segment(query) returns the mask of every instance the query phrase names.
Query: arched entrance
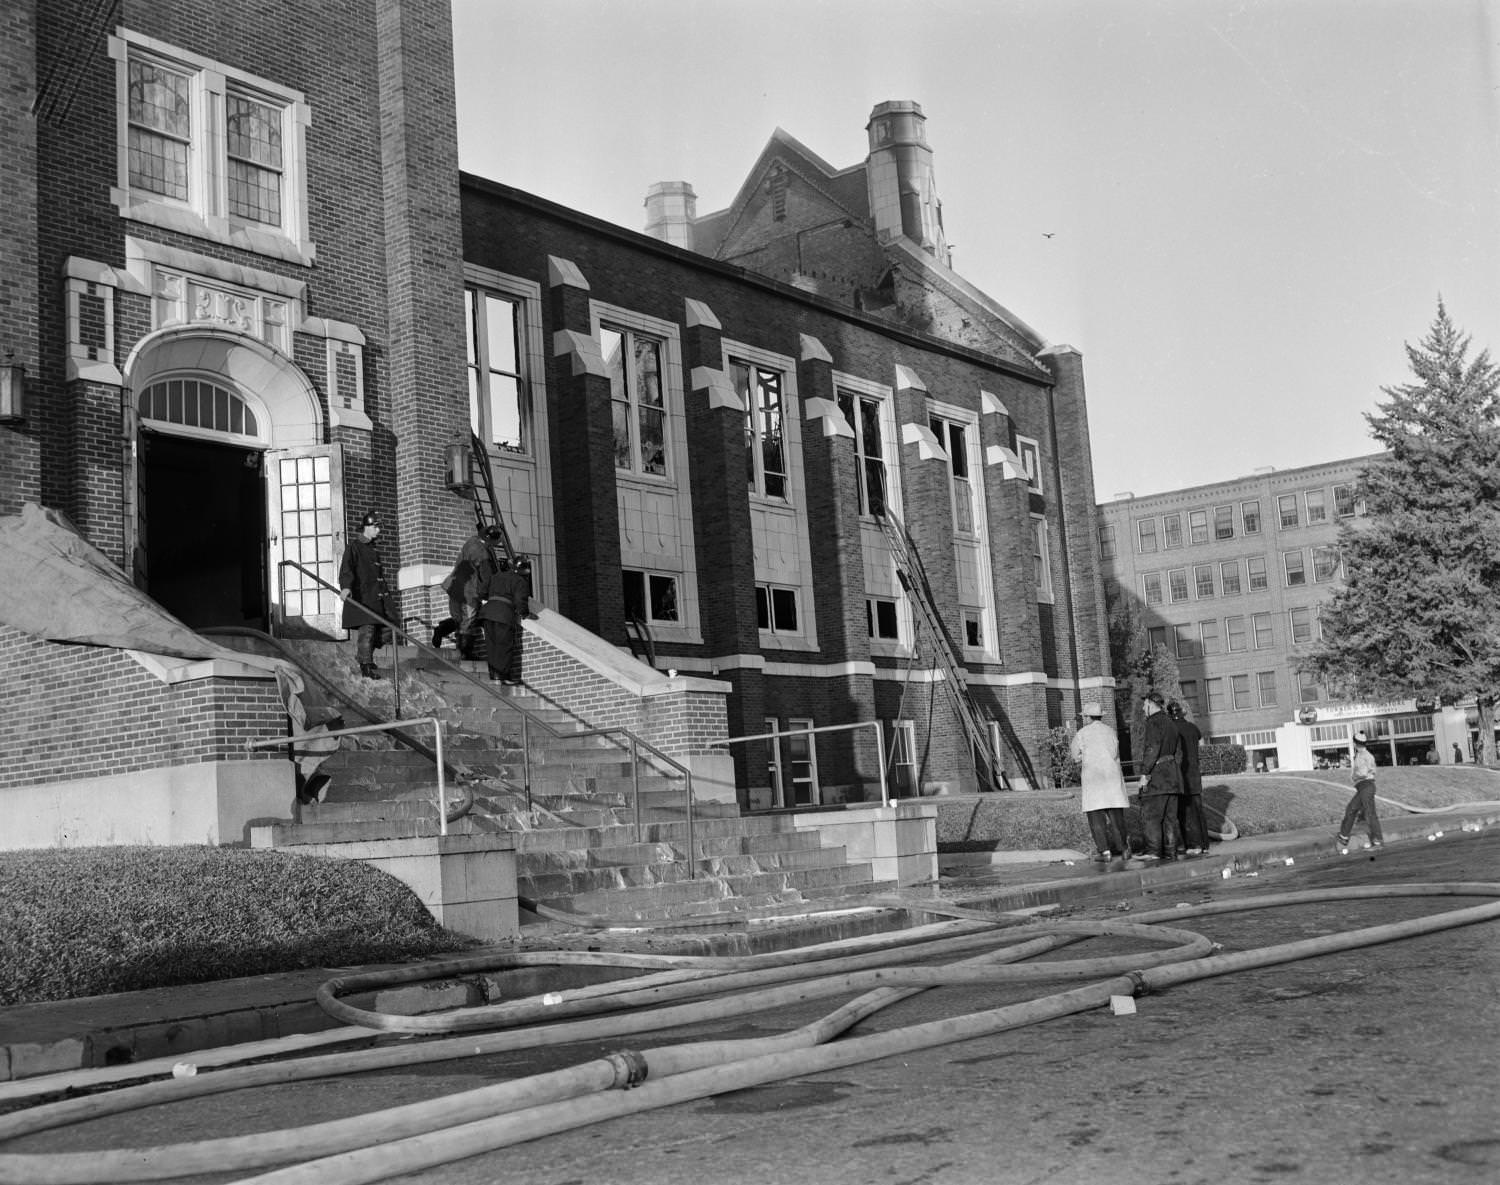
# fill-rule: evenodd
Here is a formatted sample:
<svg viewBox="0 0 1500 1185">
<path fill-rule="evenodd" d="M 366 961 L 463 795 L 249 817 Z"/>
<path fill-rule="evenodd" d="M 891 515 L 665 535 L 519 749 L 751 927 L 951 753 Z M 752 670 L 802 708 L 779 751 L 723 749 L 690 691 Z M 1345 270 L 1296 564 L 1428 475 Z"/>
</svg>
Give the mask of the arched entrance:
<svg viewBox="0 0 1500 1185">
<path fill-rule="evenodd" d="M 142 521 L 150 525 L 143 541 L 140 568 L 147 576 L 146 587 L 152 598 L 189 626 L 246 625 L 264 629 L 267 621 L 266 524 L 261 450 L 144 429 L 137 444 L 141 459 Z"/>
<path fill-rule="evenodd" d="M 134 469 L 126 525 L 135 583 L 189 626 L 267 626 L 272 618 L 300 617 L 325 630 L 333 624 L 334 595 L 279 561 L 290 558 L 332 582 L 343 540 L 341 477 L 336 446 L 325 444 L 320 404 L 306 376 L 288 359 L 258 341 L 227 331 L 178 328 L 143 338 L 127 363 L 126 412 L 132 428 Z"/>
</svg>

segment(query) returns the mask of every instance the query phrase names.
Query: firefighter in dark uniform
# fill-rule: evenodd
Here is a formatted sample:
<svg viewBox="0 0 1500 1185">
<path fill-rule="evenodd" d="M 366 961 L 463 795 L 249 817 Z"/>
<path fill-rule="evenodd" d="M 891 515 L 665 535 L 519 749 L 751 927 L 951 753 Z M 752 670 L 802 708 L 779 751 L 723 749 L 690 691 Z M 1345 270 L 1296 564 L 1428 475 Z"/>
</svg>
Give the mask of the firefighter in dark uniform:
<svg viewBox="0 0 1500 1185">
<path fill-rule="evenodd" d="M 394 612 L 380 558 L 374 542 L 381 530 L 378 515 L 371 510 L 362 517 L 360 533 L 349 541 L 343 553 L 339 576 L 343 629 L 356 631 L 356 656 L 361 674 L 369 679 L 382 677 L 373 660 L 373 651 L 385 645 L 389 634 L 388 628 L 364 610 L 369 610 L 388 621 L 394 620 Z"/>
<path fill-rule="evenodd" d="M 529 605 L 530 587 L 524 576 L 513 570 L 509 558 L 501 557 L 496 562 L 496 570 L 486 582 L 478 612 L 478 618 L 483 627 L 486 641 L 486 659 L 491 680 L 512 685 L 522 682 L 517 675 L 518 644 L 517 633 L 521 619 L 530 615 Z"/>
<path fill-rule="evenodd" d="M 1184 789 L 1178 801 L 1179 842 L 1185 845 L 1185 855 L 1192 856 L 1207 853 L 1209 846 L 1209 836 L 1203 804 L 1203 791 L 1199 760 L 1199 753 L 1202 734 L 1197 725 L 1187 718 L 1180 703 L 1174 699 L 1167 704 L 1167 713 L 1178 733 L 1180 761 Z"/>
<path fill-rule="evenodd" d="M 1160 693 L 1153 690 L 1143 696 L 1142 707 L 1146 717 L 1142 748 L 1139 785 L 1142 821 L 1146 848 L 1142 858 L 1169 861 L 1176 858 L 1178 801 L 1183 789 L 1179 752 L 1179 735 L 1173 722 L 1164 709 L 1164 700 Z"/>
</svg>

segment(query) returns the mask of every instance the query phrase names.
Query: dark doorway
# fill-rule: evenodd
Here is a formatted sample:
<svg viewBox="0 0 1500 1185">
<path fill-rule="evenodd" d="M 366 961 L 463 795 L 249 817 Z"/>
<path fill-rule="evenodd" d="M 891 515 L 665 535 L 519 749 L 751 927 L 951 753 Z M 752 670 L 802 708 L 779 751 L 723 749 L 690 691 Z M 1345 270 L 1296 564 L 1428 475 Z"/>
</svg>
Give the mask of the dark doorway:
<svg viewBox="0 0 1500 1185">
<path fill-rule="evenodd" d="M 260 453 L 255 450 L 148 431 L 142 433 L 143 496 L 146 546 L 147 593 L 190 627 L 229 626 L 266 627 L 267 601 L 265 578 L 266 529 Z"/>
</svg>

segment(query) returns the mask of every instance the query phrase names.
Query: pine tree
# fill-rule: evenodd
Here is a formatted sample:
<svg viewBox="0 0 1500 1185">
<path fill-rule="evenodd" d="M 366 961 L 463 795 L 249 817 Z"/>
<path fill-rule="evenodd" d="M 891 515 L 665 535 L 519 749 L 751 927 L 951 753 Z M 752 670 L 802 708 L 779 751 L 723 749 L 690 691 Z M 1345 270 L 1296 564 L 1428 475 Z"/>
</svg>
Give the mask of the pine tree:
<svg viewBox="0 0 1500 1185">
<path fill-rule="evenodd" d="M 1338 694 L 1358 697 L 1416 696 L 1451 703 L 1477 699 L 1482 762 L 1494 761 L 1493 706 L 1500 675 L 1500 424 L 1500 374 L 1485 350 L 1468 362 L 1470 339 L 1455 328 L 1440 300 L 1435 320 L 1421 345 L 1405 347 L 1415 382 L 1382 389 L 1386 398 L 1367 419 L 1373 435 L 1389 452 L 1366 467 L 1360 484 L 1370 518 L 1360 527 L 1346 521 L 1339 539 L 1347 581 L 1322 612 L 1324 641 L 1303 665 Z"/>
<path fill-rule="evenodd" d="M 1180 668 L 1175 654 L 1162 644 L 1151 645 L 1139 601 L 1131 592 L 1112 586 L 1106 591 L 1107 619 L 1112 671 L 1116 684 L 1116 709 L 1125 756 L 1132 757 L 1140 752 L 1145 720 L 1140 700 L 1150 690 L 1157 690 L 1165 700 L 1181 699 Z"/>
</svg>

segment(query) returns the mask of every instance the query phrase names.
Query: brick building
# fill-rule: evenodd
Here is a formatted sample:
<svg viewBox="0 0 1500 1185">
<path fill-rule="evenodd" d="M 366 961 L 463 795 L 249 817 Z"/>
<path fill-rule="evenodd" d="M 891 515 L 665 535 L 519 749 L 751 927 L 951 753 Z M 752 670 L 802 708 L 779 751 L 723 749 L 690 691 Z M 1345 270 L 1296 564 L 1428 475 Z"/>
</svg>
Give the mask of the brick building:
<svg viewBox="0 0 1500 1185">
<path fill-rule="evenodd" d="M 1320 608 L 1339 586 L 1344 572 L 1337 541 L 1341 524 L 1361 522 L 1366 510 L 1357 490 L 1362 469 L 1378 454 L 1286 470 L 1262 469 L 1250 476 L 1138 498 L 1125 493 L 1099 506 L 1098 551 L 1110 595 L 1135 598 L 1152 643 L 1166 646 L 1177 657 L 1185 706 L 1210 740 L 1244 745 L 1253 766 L 1310 769 L 1317 761 L 1336 762 L 1348 753 L 1352 728 L 1368 727 L 1383 762 L 1407 764 L 1437 743 L 1441 759 L 1450 761 L 1453 743 L 1471 753 L 1468 722 L 1462 709 L 1419 705 L 1415 699 L 1385 703 L 1343 703 L 1298 668 L 1299 660 L 1320 636 Z"/>
<path fill-rule="evenodd" d="M 6 204 L 0 342 L 28 367 L 25 419 L 0 427 L 6 469 L 0 511 L 34 500 L 64 511 L 89 539 L 188 624 L 263 623 L 282 602 L 274 565 L 285 557 L 334 573 L 347 522 L 372 507 L 383 512 L 405 590 L 428 586 L 467 524 L 464 503 L 445 488 L 443 443 L 466 422 L 462 391 L 461 257 L 451 47 L 446 11 L 396 0 L 241 4 L 225 10 L 171 0 L 98 5 L 70 0 L 7 6 L 10 91 L 4 110 Z M 327 624 L 332 612 L 326 593 L 288 591 L 285 610 Z"/>
<path fill-rule="evenodd" d="M 690 184 L 670 181 L 650 188 L 646 238 L 475 176 L 464 181 L 465 262 L 476 387 L 490 386 L 483 416 L 526 548 L 540 553 L 541 586 L 567 615 L 623 645 L 629 617 L 643 618 L 661 663 L 730 682 L 730 731 L 740 736 L 881 719 L 907 779 L 970 790 L 977 784 L 962 724 L 942 690 L 946 645 L 1010 778 L 1031 779 L 1046 730 L 1075 714 L 1082 695 L 1109 698 L 1101 587 L 1092 554 L 1092 479 L 1080 356 L 1045 340 L 949 269 L 922 115 L 916 103 L 890 102 L 871 113 L 869 157 L 855 167 L 836 171 L 781 130 L 774 134 L 727 211 L 698 218 Z M 836 736 L 780 743 L 779 754 L 737 749 L 737 779 L 754 805 L 837 801 L 862 764 Z M 886 530 L 903 528 L 930 595 L 912 596 Z M 502 368 L 476 354 L 503 327 Z"/>
<path fill-rule="evenodd" d="M 472 522 L 472 507 L 445 485 L 444 444 L 464 425 L 461 243 L 450 20 L 445 4 L 404 0 L 253 0 L 227 7 L 176 0 L 18 0 L 0 14 L 0 351 L 25 368 L 25 405 L 0 425 L 0 514 L 13 515 L 29 502 L 58 512 L 153 599 L 191 626 L 258 625 L 292 615 L 332 631 L 336 597 L 278 562 L 290 559 L 332 581 L 349 524 L 371 507 L 384 516 L 387 567 L 417 613 Z M 11 694 L 0 727 L 7 759 L 0 786 L 45 790 L 9 801 L 20 818 L 63 843 L 96 833 L 110 787 L 160 822 L 155 830 L 117 831 L 163 841 L 238 839 L 244 816 L 288 809 L 287 762 L 245 755 L 243 739 L 286 727 L 274 684 L 260 671 L 222 660 L 162 659 L 107 647 L 63 647 L 0 625 L 0 671 Z"/>
<path fill-rule="evenodd" d="M 679 244 L 692 200 L 686 186 L 659 186 L 654 237 L 607 225 L 457 170 L 450 14 L 433 0 L 255 0 L 210 10 L 186 0 L 24 0 L 5 9 L 0 106 L 0 348 L 27 369 L 25 407 L 0 423 L 0 514 L 34 502 L 58 511 L 156 601 L 193 628 L 293 621 L 338 637 L 333 594 L 282 560 L 333 580 L 345 538 L 366 508 L 379 512 L 404 615 L 441 615 L 440 581 L 473 521 L 473 505 L 452 480 L 451 447 L 482 434 L 515 546 L 536 556 L 539 597 L 614 648 L 631 645 L 627 621 L 645 624 L 658 666 L 725 685 L 732 735 L 880 719 L 897 742 L 897 784 L 976 785 L 969 737 L 945 686 L 964 681 L 1008 775 L 1027 778 L 1047 728 L 1072 714 L 1081 695 L 1109 697 L 1081 359 L 1069 346 L 1052 346 L 949 269 L 920 109 L 906 102 L 876 108 L 868 161 L 838 172 L 778 132 L 732 210 L 695 228 L 710 252 Z M 867 742 L 838 734 L 737 747 L 735 780 L 747 805 L 835 802 L 873 774 Z M 0 627 L 7 674 L 20 679 L 51 663 L 45 706 L 6 727 L 9 748 L 107 692 L 128 716 L 134 667 L 110 683 L 111 657 L 77 664 Z M 926 583 L 919 598 L 902 582 L 886 525 L 899 519 Z M 193 697 L 212 716 L 245 690 L 221 669 Z M 60 756 L 49 777 L 95 776 Z M 264 688 L 247 716 L 265 716 Z"/>
</svg>

